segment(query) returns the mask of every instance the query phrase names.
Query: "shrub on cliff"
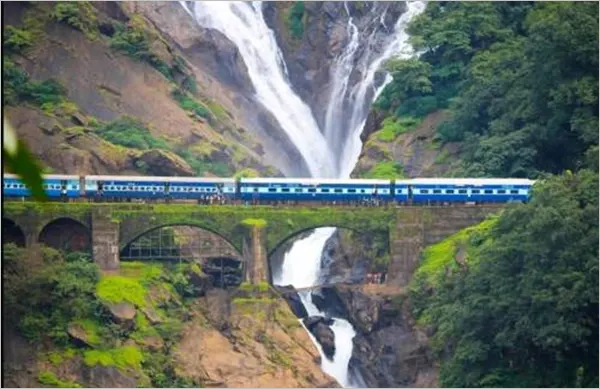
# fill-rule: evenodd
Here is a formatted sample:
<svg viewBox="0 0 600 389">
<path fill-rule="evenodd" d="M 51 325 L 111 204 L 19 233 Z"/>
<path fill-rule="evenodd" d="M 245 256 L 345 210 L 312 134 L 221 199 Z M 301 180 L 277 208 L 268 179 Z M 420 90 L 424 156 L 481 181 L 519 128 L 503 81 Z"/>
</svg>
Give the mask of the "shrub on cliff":
<svg viewBox="0 0 600 389">
<path fill-rule="evenodd" d="M 9 244 L 3 246 L 3 287 L 4 307 L 12 314 L 4 317 L 18 327 L 23 335 L 32 340 L 40 340 L 46 336 L 58 343 L 64 343 L 68 340 L 67 329 L 68 323 L 81 318 L 92 317 L 100 314 L 100 307 L 94 296 L 95 287 L 98 277 L 96 265 L 92 263 L 88 256 L 81 254 L 72 254 L 66 258 L 54 249 L 41 247 L 25 250 Z"/>
<path fill-rule="evenodd" d="M 164 140 L 155 138 L 144 124 L 138 120 L 127 116 L 123 116 L 97 129 L 97 133 L 102 137 L 111 143 L 131 148 L 142 150 L 146 150 L 154 148 L 169 150 L 170 148 Z"/>
<path fill-rule="evenodd" d="M 50 17 L 58 22 L 62 22 L 84 33 L 88 38 L 93 39 L 97 38 L 98 25 L 94 7 L 88 2 L 83 1 L 79 2 L 60 2 L 56 4 L 50 14 Z"/>
<path fill-rule="evenodd" d="M 304 33 L 304 24 L 303 19 L 305 10 L 304 7 L 304 3 L 301 1 L 296 1 L 289 10 L 287 16 L 286 20 L 291 36 L 295 39 L 301 39 Z"/>
</svg>

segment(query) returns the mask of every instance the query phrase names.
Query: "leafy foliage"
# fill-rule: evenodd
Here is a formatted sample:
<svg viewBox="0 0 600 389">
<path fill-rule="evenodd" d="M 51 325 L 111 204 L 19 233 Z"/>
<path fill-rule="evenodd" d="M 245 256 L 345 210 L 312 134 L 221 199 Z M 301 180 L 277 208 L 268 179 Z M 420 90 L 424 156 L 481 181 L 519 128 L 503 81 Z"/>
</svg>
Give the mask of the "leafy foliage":
<svg viewBox="0 0 600 389">
<path fill-rule="evenodd" d="M 27 102 L 39 106 L 49 103 L 59 103 L 65 100 L 66 91 L 64 87 L 56 81 L 51 79 L 39 82 L 30 80 L 28 75 L 17 65 L 7 57 L 3 57 L 3 94 L 4 104 L 9 105 L 14 105 L 21 102 Z"/>
<path fill-rule="evenodd" d="M 51 387 L 66 388 L 81 388 L 81 386 L 75 382 L 71 381 L 67 381 L 59 379 L 53 372 L 47 371 L 41 371 L 38 377 L 39 384 L 46 385 Z"/>
<path fill-rule="evenodd" d="M 21 52 L 24 49 L 33 45 L 33 35 L 31 32 L 24 29 L 20 29 L 10 25 L 3 28 L 2 45 L 3 50 L 10 52 L 17 53 Z"/>
<path fill-rule="evenodd" d="M 143 354 L 136 346 L 125 346 L 108 350 L 89 350 L 84 352 L 84 363 L 88 366 L 93 366 L 97 365 L 106 366 L 115 366 L 120 369 L 131 368 L 137 370 L 141 370 L 141 364 L 144 358 Z"/>
<path fill-rule="evenodd" d="M 110 42 L 111 47 L 124 53 L 135 59 L 149 63 L 153 67 L 165 76 L 170 79 L 172 78 L 172 70 L 167 63 L 162 60 L 151 48 L 150 44 L 152 38 L 146 27 L 144 22 L 139 15 L 134 15 L 127 25 L 119 24 L 115 24 L 116 31 Z"/>
<path fill-rule="evenodd" d="M 155 138 L 150 132 L 148 128 L 140 121 L 131 117 L 123 116 L 122 117 L 104 125 L 97 129 L 97 132 L 101 137 L 114 144 L 136 149 L 145 150 L 155 148 L 168 150 L 170 147 L 164 140 Z"/>
<path fill-rule="evenodd" d="M 94 297 L 95 285 L 98 279 L 97 269 L 86 254 L 75 254 L 65 258 L 57 251 L 49 248 L 21 249 L 13 245 L 3 245 L 3 293 L 5 307 L 13 313 L 8 320 L 12 321 L 28 339 L 37 340 L 47 336 L 57 343 L 65 343 L 68 339 L 66 331 L 69 322 L 83 318 L 101 315 L 100 306 Z"/>
<path fill-rule="evenodd" d="M 450 119 L 437 130 L 444 141 L 462 141 L 463 166 L 459 176 L 535 177 L 544 172 L 559 173 L 565 169 L 576 169 L 590 165 L 593 159 L 584 158 L 584 153 L 598 146 L 598 3 L 580 3 L 434 2 L 428 4 L 426 11 L 410 24 L 409 29 L 415 49 L 424 51 L 419 59 L 393 61 L 390 66 L 394 80 L 386 87 L 376 106 L 397 116 L 420 116 L 441 108 L 450 108 Z"/>
<path fill-rule="evenodd" d="M 447 387 L 476 387 L 480 386 L 507 387 L 555 387 L 598 387 L 598 239 L 598 175 L 585 169 L 576 174 L 567 173 L 536 185 L 531 203 L 507 209 L 490 228 L 470 237 L 466 264 L 461 271 L 438 271 L 437 279 L 418 277 L 411 286 L 411 292 L 419 322 L 429 324 L 436 331 L 430 343 L 442 358 L 440 384 Z M 440 254 L 445 255 L 454 251 L 444 248 Z"/>
<path fill-rule="evenodd" d="M 173 98 L 175 99 L 184 110 L 191 112 L 200 118 L 204 119 L 208 119 L 211 117 L 209 109 L 205 106 L 189 96 L 187 93 L 182 91 L 178 89 L 174 89 L 172 93 Z"/>
<path fill-rule="evenodd" d="M 304 32 L 304 26 L 303 19 L 305 10 L 303 1 L 296 1 L 291 7 L 288 12 L 286 20 L 291 36 L 295 39 L 302 39 Z"/>
<path fill-rule="evenodd" d="M 12 128 L 5 118 L 3 120 L 3 155 L 7 170 L 17 174 L 23 181 L 26 186 L 30 189 L 32 194 L 36 200 L 46 200 L 47 197 L 43 188 L 42 174 L 42 170 L 38 162 L 33 156 L 23 141 L 17 138 Z"/>
<path fill-rule="evenodd" d="M 375 165 L 368 171 L 361 176 L 364 178 L 370 178 L 391 179 L 395 179 L 404 177 L 404 173 L 402 165 L 400 163 L 393 161 L 388 161 L 384 162 L 381 162 Z"/>
<path fill-rule="evenodd" d="M 96 15 L 93 6 L 88 2 L 82 1 L 80 2 L 60 2 L 56 4 L 50 14 L 50 17 L 58 22 L 62 22 L 84 33 L 88 38 L 93 39 L 97 38 L 98 25 Z"/>
<path fill-rule="evenodd" d="M 381 129 L 375 133 L 376 137 L 380 140 L 386 142 L 390 142 L 395 140 L 398 136 L 415 128 L 420 122 L 419 120 L 411 117 L 405 117 L 398 119 L 394 117 L 389 117 L 383 120 Z"/>
</svg>

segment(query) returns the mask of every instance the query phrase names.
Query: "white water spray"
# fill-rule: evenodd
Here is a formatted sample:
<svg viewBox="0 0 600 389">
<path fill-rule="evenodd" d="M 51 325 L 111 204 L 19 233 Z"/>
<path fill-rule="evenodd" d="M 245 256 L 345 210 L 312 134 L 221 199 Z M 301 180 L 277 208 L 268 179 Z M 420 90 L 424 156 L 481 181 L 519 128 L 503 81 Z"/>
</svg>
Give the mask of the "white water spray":
<svg viewBox="0 0 600 389">
<path fill-rule="evenodd" d="M 382 85 L 375 85 L 375 75 L 385 61 L 393 56 L 407 57 L 413 53 L 407 42 L 408 37 L 404 30 L 408 22 L 425 8 L 425 2 L 409 2 L 407 10 L 396 23 L 394 31 L 382 45 L 383 50 L 378 53 L 371 51 L 371 40 L 376 38 L 375 30 L 368 34 L 366 52 L 359 55 L 360 32 L 350 16 L 347 4 L 343 4 L 349 17 L 348 24 L 349 43 L 332 67 L 332 90 L 326 111 L 324 135 L 320 132 L 311 110 L 294 92 L 287 77 L 287 69 L 273 32 L 266 24 L 262 15 L 260 1 L 252 3 L 211 1 L 207 2 L 194 2 L 191 10 L 183 3 L 184 8 L 204 27 L 218 30 L 236 45 L 246 65 L 259 102 L 272 113 L 304 158 L 313 177 L 332 177 L 347 178 L 355 165 L 361 149 L 360 135 L 370 106 L 391 78 L 389 74 Z M 285 256 L 281 272 L 273 282 L 278 285 L 292 285 L 297 288 L 315 286 L 319 281 L 321 255 L 326 242 L 334 232 L 336 228 L 320 228 L 306 238 L 295 242 L 290 250 Z M 347 320 L 335 318 L 332 327 L 334 333 L 336 350 L 332 361 L 326 358 L 319 343 L 308 333 L 321 354 L 323 370 L 345 387 L 353 385 L 349 378 L 348 366 L 352 353 L 352 340 L 356 334 L 351 324 Z M 310 316 L 325 316 L 313 303 L 309 292 L 300 292 L 299 296 Z M 358 69 L 362 80 L 350 88 L 350 78 L 353 71 Z M 385 12 L 376 18 L 383 26 Z M 335 156 L 332 150 L 341 150 Z M 336 147 L 340 142 L 343 147 Z"/>
<path fill-rule="evenodd" d="M 270 111 L 290 138 L 306 162 L 312 177 L 334 177 L 332 154 L 309 108 L 293 91 L 287 79 L 285 63 L 273 32 L 265 23 L 259 2 L 198 1 L 193 3 L 192 12 L 198 23 L 204 27 L 218 30 L 236 45 L 245 63 L 259 102 Z"/>
</svg>

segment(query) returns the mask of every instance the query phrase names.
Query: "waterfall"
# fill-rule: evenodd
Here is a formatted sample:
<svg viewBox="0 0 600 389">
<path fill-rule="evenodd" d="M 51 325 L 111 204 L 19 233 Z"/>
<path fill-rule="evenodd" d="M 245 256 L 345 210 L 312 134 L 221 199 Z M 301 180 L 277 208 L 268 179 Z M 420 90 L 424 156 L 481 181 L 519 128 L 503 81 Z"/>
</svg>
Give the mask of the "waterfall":
<svg viewBox="0 0 600 389">
<path fill-rule="evenodd" d="M 369 108 L 391 77 L 387 75 L 379 86 L 375 79 L 376 73 L 385 61 L 393 56 L 405 56 L 413 54 L 411 48 L 407 43 L 407 35 L 404 30 L 408 21 L 424 10 L 425 2 L 407 2 L 408 8 L 395 25 L 393 33 L 386 37 L 383 42 L 377 42 L 380 38 L 375 29 L 370 32 L 362 31 L 354 24 L 346 3 L 344 7 L 349 18 L 347 27 L 349 42 L 332 66 L 332 88 L 325 115 L 325 127 L 321 133 L 311 110 L 294 92 L 288 80 L 285 61 L 276 41 L 274 33 L 266 24 L 262 14 L 260 2 L 199 2 L 190 2 L 191 9 L 182 1 L 184 7 L 202 27 L 215 29 L 221 32 L 237 46 L 245 64 L 259 102 L 270 111 L 293 142 L 305 160 L 313 177 L 329 177 L 348 178 L 355 164 L 361 149 L 360 134 L 365 123 Z M 321 256 L 325 244 L 336 228 L 319 228 L 306 238 L 296 241 L 285 256 L 281 271 L 273 281 L 278 285 L 292 285 L 297 288 L 317 285 L 319 281 Z M 356 385 L 364 386 L 360 378 L 355 383 L 349 378 L 348 366 L 352 353 L 352 340 L 356 334 L 351 324 L 343 318 L 335 318 L 332 327 L 335 337 L 336 351 L 332 361 L 325 356 L 320 345 L 309 331 L 311 338 L 320 352 L 323 370 L 345 387 Z M 302 292 L 298 294 L 310 316 L 326 316 L 313 304 L 310 292 Z M 373 21 L 384 26 L 385 9 L 383 14 L 374 16 Z M 360 81 L 352 86 L 350 81 L 355 71 L 360 73 Z M 366 50 L 359 50 L 361 43 L 361 35 L 366 35 Z"/>
<path fill-rule="evenodd" d="M 337 143 L 330 144 L 330 148 L 338 147 L 339 159 L 338 176 L 345 178 L 349 176 L 355 165 L 362 147 L 360 136 L 365 123 L 371 105 L 376 99 L 387 83 L 391 81 L 391 77 L 387 75 L 383 83 L 377 85 L 375 78 L 377 72 L 381 70 L 382 65 L 392 57 L 408 58 L 414 54 L 412 46 L 408 44 L 408 35 L 405 30 L 407 23 L 424 10 L 426 3 L 421 1 L 407 2 L 407 11 L 401 15 L 394 27 L 394 32 L 381 44 L 377 44 L 378 37 L 376 25 L 370 34 L 365 30 L 361 35 L 349 14 L 348 28 L 350 42 L 342 54 L 336 60 L 331 70 L 331 77 L 333 81 L 329 102 L 327 107 L 324 134 L 328 140 L 333 140 Z M 359 72 L 362 80 L 348 90 L 349 81 L 353 72 Z M 367 36 L 363 44 L 366 49 L 364 53 L 357 52 L 360 35 Z M 385 9 L 377 20 L 380 24 L 384 26 Z M 372 50 L 379 47 L 384 49 L 377 51 Z"/>
<path fill-rule="evenodd" d="M 265 23 L 259 2 L 198 1 L 191 3 L 193 7 L 191 11 L 197 21 L 201 26 L 218 30 L 236 45 L 247 67 L 249 76 L 255 90 L 257 100 L 272 113 L 282 129 L 286 132 L 306 162 L 313 177 L 334 177 L 332 154 L 324 137 L 320 131 L 310 109 L 293 91 L 287 79 L 287 69 L 273 31 Z"/>
</svg>

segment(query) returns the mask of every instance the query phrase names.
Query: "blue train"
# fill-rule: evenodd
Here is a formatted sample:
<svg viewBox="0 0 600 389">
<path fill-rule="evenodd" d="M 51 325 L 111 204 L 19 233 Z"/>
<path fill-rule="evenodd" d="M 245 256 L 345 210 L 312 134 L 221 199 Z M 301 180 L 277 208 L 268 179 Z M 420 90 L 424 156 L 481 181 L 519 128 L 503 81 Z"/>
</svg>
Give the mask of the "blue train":
<svg viewBox="0 0 600 389">
<path fill-rule="evenodd" d="M 266 178 L 218 178 L 107 176 L 45 175 L 43 179 L 44 189 L 50 199 L 74 199 L 83 198 L 110 201 L 153 200 L 192 200 L 203 201 L 216 198 L 229 203 L 237 201 L 258 203 L 287 202 L 338 202 L 343 203 L 375 200 L 379 203 L 410 203 L 417 204 L 440 203 L 463 203 L 467 202 L 486 203 L 525 202 L 529 199 L 533 181 L 526 179 L 510 179 L 426 178 L 405 180 L 357 179 Z M 10 174 L 3 174 L 3 196 L 7 198 L 25 198 L 30 196 L 30 192 L 17 176 Z"/>
</svg>

